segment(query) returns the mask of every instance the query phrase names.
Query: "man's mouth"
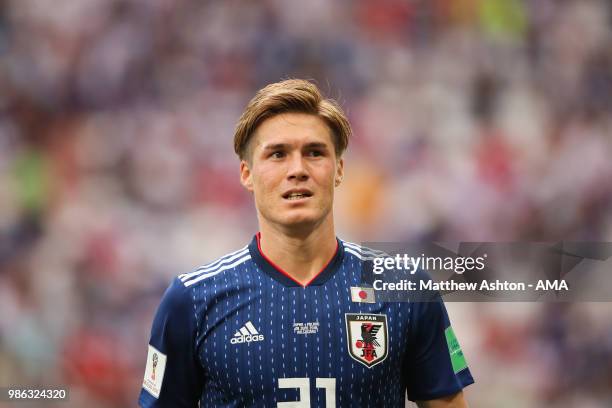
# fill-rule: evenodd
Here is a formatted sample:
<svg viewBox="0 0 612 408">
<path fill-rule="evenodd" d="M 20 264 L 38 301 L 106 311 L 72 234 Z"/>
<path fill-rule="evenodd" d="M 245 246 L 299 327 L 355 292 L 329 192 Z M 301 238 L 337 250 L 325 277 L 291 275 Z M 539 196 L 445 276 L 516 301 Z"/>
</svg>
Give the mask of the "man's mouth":
<svg viewBox="0 0 612 408">
<path fill-rule="evenodd" d="M 312 196 L 312 193 L 308 191 L 291 191 L 284 194 L 283 193 L 283 198 L 289 200 L 298 200 L 310 197 Z"/>
</svg>

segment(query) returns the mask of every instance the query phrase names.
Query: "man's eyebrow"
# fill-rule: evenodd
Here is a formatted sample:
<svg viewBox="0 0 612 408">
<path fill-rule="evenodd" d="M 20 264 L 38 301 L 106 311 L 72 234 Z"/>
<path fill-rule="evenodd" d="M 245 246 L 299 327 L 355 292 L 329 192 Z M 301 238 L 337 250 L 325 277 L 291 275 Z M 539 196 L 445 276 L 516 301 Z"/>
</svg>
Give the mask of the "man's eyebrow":
<svg viewBox="0 0 612 408">
<path fill-rule="evenodd" d="M 308 143 L 303 147 L 308 148 L 314 148 L 327 149 L 328 147 L 325 143 L 319 142 L 310 142 L 312 143 Z"/>
<path fill-rule="evenodd" d="M 289 145 L 285 143 L 274 143 L 272 144 L 264 145 L 263 150 L 276 150 L 281 149 L 279 150 L 286 149 Z"/>
<path fill-rule="evenodd" d="M 290 146 L 290 144 L 284 143 L 274 143 L 263 146 L 263 150 L 265 151 L 270 150 L 279 150 L 288 149 Z M 306 144 L 302 147 L 309 149 L 314 148 L 327 149 L 328 147 L 325 143 L 319 142 L 311 142 Z"/>
</svg>

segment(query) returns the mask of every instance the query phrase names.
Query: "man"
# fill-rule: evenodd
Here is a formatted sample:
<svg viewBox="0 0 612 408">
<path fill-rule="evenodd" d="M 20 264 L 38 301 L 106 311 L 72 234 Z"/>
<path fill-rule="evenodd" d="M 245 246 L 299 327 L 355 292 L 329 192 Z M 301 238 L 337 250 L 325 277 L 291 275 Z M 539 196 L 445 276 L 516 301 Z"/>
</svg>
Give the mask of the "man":
<svg viewBox="0 0 612 408">
<path fill-rule="evenodd" d="M 145 407 L 246 406 L 281 407 L 326 407 L 345 406 L 404 407 L 406 393 L 422 407 L 466 407 L 461 389 L 474 381 L 463 359 L 451 359 L 448 338 L 456 343 L 442 302 L 414 303 L 383 303 L 374 301 L 372 292 L 360 289 L 362 267 L 372 251 L 336 238 L 332 208 L 335 187 L 342 182 L 344 163 L 342 157 L 351 133 L 348 121 L 336 102 L 323 98 L 315 85 L 304 80 L 288 80 L 266 86 L 250 101 L 236 128 L 234 144 L 240 159 L 240 179 L 245 188 L 253 193 L 260 229 L 250 244 L 194 271 L 177 277 L 164 295 L 153 324 L 144 382 L 139 402 Z"/>
</svg>

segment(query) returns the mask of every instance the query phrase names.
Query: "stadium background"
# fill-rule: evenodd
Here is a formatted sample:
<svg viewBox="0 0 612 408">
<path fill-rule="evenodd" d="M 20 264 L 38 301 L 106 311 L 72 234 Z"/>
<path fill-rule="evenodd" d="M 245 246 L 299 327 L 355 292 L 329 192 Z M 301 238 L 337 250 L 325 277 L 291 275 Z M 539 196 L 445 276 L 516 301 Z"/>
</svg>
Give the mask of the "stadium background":
<svg viewBox="0 0 612 408">
<path fill-rule="evenodd" d="M 6 0 L 0 3 L 0 385 L 64 384 L 72 389 L 70 406 L 96 408 L 134 406 L 141 382 L 152 314 L 170 278 L 245 244 L 257 228 L 251 199 L 238 183 L 238 165 L 231 143 L 234 123 L 255 90 L 267 83 L 289 77 L 312 78 L 347 110 L 355 132 L 348 154 L 346 180 L 339 190 L 336 210 L 339 236 L 352 240 L 446 240 L 483 241 L 612 240 L 611 194 L 612 190 L 612 5 L 606 0 L 453 0 L 267 1 L 97 0 Z M 477 383 L 467 391 L 473 407 L 610 407 L 612 403 L 612 308 L 606 303 L 545 304 L 541 303 L 454 303 L 447 305 Z"/>
</svg>

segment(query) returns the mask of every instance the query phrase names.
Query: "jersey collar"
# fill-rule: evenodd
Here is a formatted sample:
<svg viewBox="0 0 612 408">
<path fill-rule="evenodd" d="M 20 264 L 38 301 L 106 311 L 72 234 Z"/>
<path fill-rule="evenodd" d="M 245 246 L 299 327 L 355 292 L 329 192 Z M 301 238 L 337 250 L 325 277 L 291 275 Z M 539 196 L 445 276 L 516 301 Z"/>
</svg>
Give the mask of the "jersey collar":
<svg viewBox="0 0 612 408">
<path fill-rule="evenodd" d="M 301 284 L 293 278 L 285 271 L 271 261 L 261 250 L 260 241 L 260 233 L 256 233 L 249 245 L 249 250 L 251 257 L 261 269 L 265 273 L 273 279 L 286 286 L 293 287 L 297 287 L 318 286 L 323 284 L 331 278 L 340 266 L 344 252 L 344 248 L 342 242 L 336 238 L 337 245 L 336 252 L 324 268 L 309 282 L 304 285 Z"/>
</svg>

